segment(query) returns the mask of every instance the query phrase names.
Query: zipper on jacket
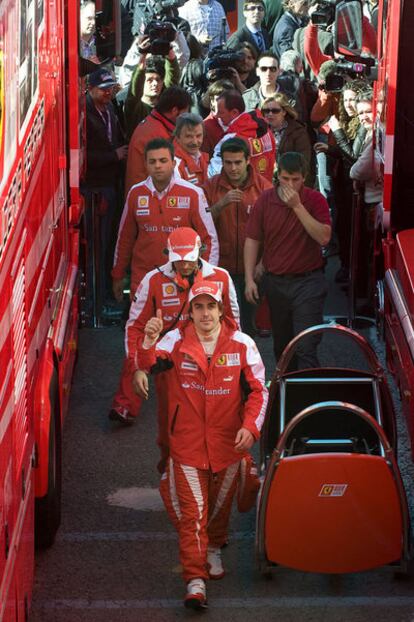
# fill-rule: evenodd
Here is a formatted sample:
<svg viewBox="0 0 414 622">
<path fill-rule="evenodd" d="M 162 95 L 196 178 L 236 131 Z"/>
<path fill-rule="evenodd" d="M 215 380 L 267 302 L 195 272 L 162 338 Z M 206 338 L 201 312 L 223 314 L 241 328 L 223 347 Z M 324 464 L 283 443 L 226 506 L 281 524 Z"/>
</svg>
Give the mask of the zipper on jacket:
<svg viewBox="0 0 414 622">
<path fill-rule="evenodd" d="M 179 406 L 177 403 L 176 409 L 175 409 L 171 424 L 170 433 L 172 435 L 173 435 L 177 417 L 179 408 Z"/>
</svg>

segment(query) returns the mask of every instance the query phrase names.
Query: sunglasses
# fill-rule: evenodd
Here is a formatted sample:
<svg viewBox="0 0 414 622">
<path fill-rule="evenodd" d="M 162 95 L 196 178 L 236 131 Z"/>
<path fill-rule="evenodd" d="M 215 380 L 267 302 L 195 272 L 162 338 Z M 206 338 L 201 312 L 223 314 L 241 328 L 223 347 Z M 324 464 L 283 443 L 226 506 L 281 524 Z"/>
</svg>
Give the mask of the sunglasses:
<svg viewBox="0 0 414 622">
<path fill-rule="evenodd" d="M 270 67 L 266 66 L 259 66 L 258 69 L 262 72 L 270 71 L 272 73 L 276 73 L 278 70 L 278 68 L 273 66 Z"/>
<path fill-rule="evenodd" d="M 261 111 L 264 114 L 277 114 L 281 112 L 283 110 L 280 108 L 262 108 Z"/>
<path fill-rule="evenodd" d="M 265 10 L 263 6 L 259 5 L 248 5 L 250 6 L 246 6 L 244 10 L 249 11 L 257 11 L 264 12 Z"/>
</svg>

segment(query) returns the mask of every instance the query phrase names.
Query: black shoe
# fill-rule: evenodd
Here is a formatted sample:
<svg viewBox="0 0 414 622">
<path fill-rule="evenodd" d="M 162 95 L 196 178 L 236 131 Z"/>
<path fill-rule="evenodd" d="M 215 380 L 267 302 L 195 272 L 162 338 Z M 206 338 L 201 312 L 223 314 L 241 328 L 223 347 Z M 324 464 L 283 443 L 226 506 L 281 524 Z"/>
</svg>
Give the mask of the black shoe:
<svg viewBox="0 0 414 622">
<path fill-rule="evenodd" d="M 133 425 L 135 421 L 136 417 L 131 415 L 128 410 L 124 409 L 111 409 L 108 414 L 108 418 L 112 421 L 117 421 L 127 426 Z"/>
<path fill-rule="evenodd" d="M 346 267 L 341 267 L 337 272 L 335 275 L 335 282 L 338 283 L 347 283 L 349 280 L 349 271 Z"/>
</svg>

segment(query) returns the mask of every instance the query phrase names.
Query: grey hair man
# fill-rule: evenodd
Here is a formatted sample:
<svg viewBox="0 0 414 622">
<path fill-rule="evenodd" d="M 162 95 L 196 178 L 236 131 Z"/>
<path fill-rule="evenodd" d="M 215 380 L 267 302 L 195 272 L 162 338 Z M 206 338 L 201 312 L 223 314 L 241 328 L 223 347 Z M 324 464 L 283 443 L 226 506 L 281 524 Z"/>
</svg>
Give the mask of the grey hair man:
<svg viewBox="0 0 414 622">
<path fill-rule="evenodd" d="M 174 140 L 176 167 L 176 174 L 186 180 L 199 186 L 203 185 L 207 179 L 207 172 L 209 157 L 207 153 L 202 153 L 201 148 L 204 137 L 204 129 L 202 117 L 197 114 L 187 112 L 182 114 L 177 118 L 174 133 Z"/>
</svg>

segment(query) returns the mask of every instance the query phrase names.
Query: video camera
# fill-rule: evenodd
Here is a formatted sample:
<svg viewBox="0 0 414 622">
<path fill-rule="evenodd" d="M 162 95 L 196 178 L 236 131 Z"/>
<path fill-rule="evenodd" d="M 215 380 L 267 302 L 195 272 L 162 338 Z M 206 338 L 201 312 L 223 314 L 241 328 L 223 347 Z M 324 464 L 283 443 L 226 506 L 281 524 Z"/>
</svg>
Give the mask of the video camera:
<svg viewBox="0 0 414 622">
<path fill-rule="evenodd" d="M 171 45 L 175 38 L 177 30 L 174 24 L 168 21 L 152 20 L 145 26 L 144 34 L 149 36 L 150 46 L 148 50 L 152 55 L 156 55 L 167 56 L 169 52 Z"/>
<path fill-rule="evenodd" d="M 178 7 L 182 6 L 185 0 L 149 0 L 146 2 L 140 1 L 135 4 L 133 17 L 132 32 L 134 36 L 145 34 L 149 34 L 151 43 L 156 42 L 155 49 L 162 49 L 166 52 L 155 52 L 150 48 L 151 54 L 160 54 L 165 56 L 168 52 L 166 43 L 161 45 L 160 41 L 166 42 L 170 43 L 174 40 L 177 29 L 181 29 L 182 21 L 178 15 Z M 171 35 L 174 31 L 174 36 Z"/>
<path fill-rule="evenodd" d="M 375 66 L 375 59 L 368 57 L 364 57 L 360 59 L 363 62 L 354 62 L 343 60 L 335 60 L 336 67 L 334 72 L 327 75 L 324 86 L 322 88 L 327 92 L 340 92 L 347 82 L 346 77 L 354 79 L 360 77 L 375 79 L 373 73 Z"/>
<path fill-rule="evenodd" d="M 226 50 L 221 47 L 216 47 L 209 52 L 205 61 L 205 71 L 208 81 L 223 79 L 231 79 L 234 75 L 230 68 L 237 69 L 237 64 L 244 60 L 244 53 Z"/>
<path fill-rule="evenodd" d="M 316 10 L 312 12 L 310 18 L 312 23 L 321 27 L 326 28 L 335 22 L 335 9 L 337 5 L 341 0 L 319 0 Z"/>
</svg>

